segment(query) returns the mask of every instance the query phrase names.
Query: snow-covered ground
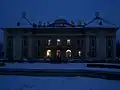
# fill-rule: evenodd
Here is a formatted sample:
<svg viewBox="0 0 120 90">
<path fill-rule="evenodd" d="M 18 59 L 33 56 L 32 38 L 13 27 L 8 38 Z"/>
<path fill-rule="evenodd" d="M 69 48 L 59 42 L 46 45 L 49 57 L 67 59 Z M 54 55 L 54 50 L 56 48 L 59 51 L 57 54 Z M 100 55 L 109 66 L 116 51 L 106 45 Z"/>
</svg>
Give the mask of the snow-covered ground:
<svg viewBox="0 0 120 90">
<path fill-rule="evenodd" d="M 89 68 L 85 65 L 88 65 L 84 63 L 75 63 L 61 64 L 57 64 L 43 63 L 17 63 L 9 64 L 9 63 L 5 65 L 6 66 L 0 67 L 1 68 L 7 68 L 22 69 L 77 69 L 92 70 L 96 70 L 100 71 L 98 70 L 102 71 L 100 70 L 105 71 L 109 71 L 120 72 L 120 69 L 112 69 L 108 68 L 110 69 L 106 68 Z"/>
<path fill-rule="evenodd" d="M 0 90 L 119 90 L 120 88 L 120 81 L 108 80 L 99 79 L 95 78 L 78 77 L 35 77 L 19 76 L 6 76 L 0 75 Z"/>
</svg>

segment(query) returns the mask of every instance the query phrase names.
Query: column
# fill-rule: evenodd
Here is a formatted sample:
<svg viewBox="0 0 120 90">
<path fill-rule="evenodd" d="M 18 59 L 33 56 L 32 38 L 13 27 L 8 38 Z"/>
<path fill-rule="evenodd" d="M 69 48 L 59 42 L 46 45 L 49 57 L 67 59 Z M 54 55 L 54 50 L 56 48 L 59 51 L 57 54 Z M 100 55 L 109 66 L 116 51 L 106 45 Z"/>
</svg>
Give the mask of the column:
<svg viewBox="0 0 120 90">
<path fill-rule="evenodd" d="M 33 58 L 32 49 L 32 40 L 33 42 L 32 37 L 30 34 L 28 37 L 28 55 L 31 60 Z"/>
<path fill-rule="evenodd" d="M 116 60 L 116 36 L 113 36 L 113 60 Z"/>
<path fill-rule="evenodd" d="M 101 49 L 100 51 L 101 47 L 101 44 L 100 46 L 101 42 L 101 37 L 98 33 L 96 36 L 96 53 L 97 57 L 96 55 L 96 60 L 100 60 L 101 56 Z"/>
<path fill-rule="evenodd" d="M 47 41 L 45 37 L 43 37 L 42 40 L 42 49 L 41 54 L 42 52 L 42 57 L 45 57 L 46 55 L 46 43 Z"/>
<path fill-rule="evenodd" d="M 40 52 L 40 57 L 43 58 L 44 58 L 46 54 L 46 49 L 44 52 L 43 45 L 43 41 L 42 40 L 44 39 L 40 38 L 40 43 L 41 41 L 40 46 L 41 44 L 40 48 L 41 54 Z M 45 54 L 45 55 L 44 56 L 44 54 Z"/>
<path fill-rule="evenodd" d="M 7 52 L 7 34 L 5 29 L 4 31 L 4 40 L 3 44 L 4 54 L 4 60 L 8 59 L 7 58 L 7 54 L 6 56 Z"/>
<path fill-rule="evenodd" d="M 99 41 L 99 45 L 100 47 L 99 46 L 100 55 L 99 56 L 101 60 L 106 60 L 106 35 L 101 34 L 101 36 Z"/>
<path fill-rule="evenodd" d="M 90 58 L 88 57 L 89 47 L 89 35 L 86 35 L 86 58 Z"/>
<path fill-rule="evenodd" d="M 22 38 L 20 34 L 21 33 L 14 35 L 13 40 L 13 58 L 16 60 L 20 60 L 22 55 Z"/>
</svg>

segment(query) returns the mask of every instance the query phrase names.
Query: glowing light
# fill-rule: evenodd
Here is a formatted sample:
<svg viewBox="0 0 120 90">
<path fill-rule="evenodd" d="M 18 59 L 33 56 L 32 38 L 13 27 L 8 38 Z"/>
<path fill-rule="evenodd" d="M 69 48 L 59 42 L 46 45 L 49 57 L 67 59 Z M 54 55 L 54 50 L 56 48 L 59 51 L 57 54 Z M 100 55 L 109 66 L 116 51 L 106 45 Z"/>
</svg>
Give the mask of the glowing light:
<svg viewBox="0 0 120 90">
<path fill-rule="evenodd" d="M 60 42 L 60 39 L 57 39 L 57 42 Z"/>
<path fill-rule="evenodd" d="M 60 39 L 57 39 L 57 45 L 60 45 Z"/>
<path fill-rule="evenodd" d="M 71 54 L 71 50 L 67 50 L 66 52 L 70 52 Z"/>
<path fill-rule="evenodd" d="M 51 40 L 48 40 L 49 43 Z"/>
<path fill-rule="evenodd" d="M 81 51 L 78 51 L 78 55 L 81 56 Z"/>
<path fill-rule="evenodd" d="M 67 44 L 70 44 L 70 39 L 67 39 Z"/>
<path fill-rule="evenodd" d="M 51 44 L 51 40 L 49 38 L 48 43 L 49 46 Z"/>
<path fill-rule="evenodd" d="M 46 56 L 49 57 L 51 57 L 51 50 L 47 50 Z"/>
<path fill-rule="evenodd" d="M 70 39 L 68 39 L 67 42 L 70 42 Z"/>
<path fill-rule="evenodd" d="M 56 51 L 56 55 L 60 57 L 60 52 L 62 51 L 58 50 Z"/>
<path fill-rule="evenodd" d="M 69 50 L 66 50 L 66 57 L 71 57 L 71 50 L 67 49 Z"/>
</svg>

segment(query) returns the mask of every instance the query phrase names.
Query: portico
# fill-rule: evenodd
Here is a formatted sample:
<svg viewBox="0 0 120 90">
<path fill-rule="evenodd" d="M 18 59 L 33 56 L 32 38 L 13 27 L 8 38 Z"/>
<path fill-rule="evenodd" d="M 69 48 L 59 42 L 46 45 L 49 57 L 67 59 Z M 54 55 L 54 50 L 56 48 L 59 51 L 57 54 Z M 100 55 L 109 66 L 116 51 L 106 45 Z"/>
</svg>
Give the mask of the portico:
<svg viewBox="0 0 120 90">
<path fill-rule="evenodd" d="M 4 58 L 11 58 L 11 57 L 15 60 L 19 60 L 24 58 L 33 59 L 39 59 L 49 57 L 54 58 L 58 57 L 56 56 L 63 58 L 61 59 L 70 58 L 74 59 L 77 58 L 87 59 L 98 60 L 105 60 L 109 59 L 111 60 L 115 60 L 116 54 L 116 45 L 114 44 L 116 40 L 116 32 L 117 28 L 111 27 L 68 27 L 49 27 L 53 25 L 54 24 L 49 24 L 51 25 L 47 27 L 35 28 L 6 28 L 5 32 L 4 45 Z M 13 50 L 10 52 L 13 53 L 13 54 L 14 55 L 10 54 L 9 50 Z M 63 22 L 66 23 L 65 19 Z M 56 22 L 57 21 L 53 22 L 56 23 Z M 66 24 L 69 25 L 71 24 Z"/>
</svg>

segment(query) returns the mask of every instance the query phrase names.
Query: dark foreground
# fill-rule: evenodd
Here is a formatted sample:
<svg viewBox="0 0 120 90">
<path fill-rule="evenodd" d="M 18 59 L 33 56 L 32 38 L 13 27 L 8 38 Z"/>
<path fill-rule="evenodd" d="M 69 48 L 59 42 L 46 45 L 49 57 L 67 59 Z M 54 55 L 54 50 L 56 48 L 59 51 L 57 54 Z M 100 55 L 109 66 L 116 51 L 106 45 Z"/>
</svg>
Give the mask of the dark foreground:
<svg viewBox="0 0 120 90">
<path fill-rule="evenodd" d="M 120 72 L 104 71 L 91 70 L 87 70 L 79 69 L 80 70 L 76 69 L 72 70 L 58 69 L 14 69 L 4 68 L 0 68 L 0 75 L 15 75 L 30 76 L 45 76 L 43 77 L 48 76 L 53 76 L 53 77 L 57 76 L 60 77 L 58 76 L 62 77 L 60 76 L 67 77 L 74 77 L 79 76 L 86 77 L 99 78 L 111 80 L 120 80 Z"/>
</svg>

